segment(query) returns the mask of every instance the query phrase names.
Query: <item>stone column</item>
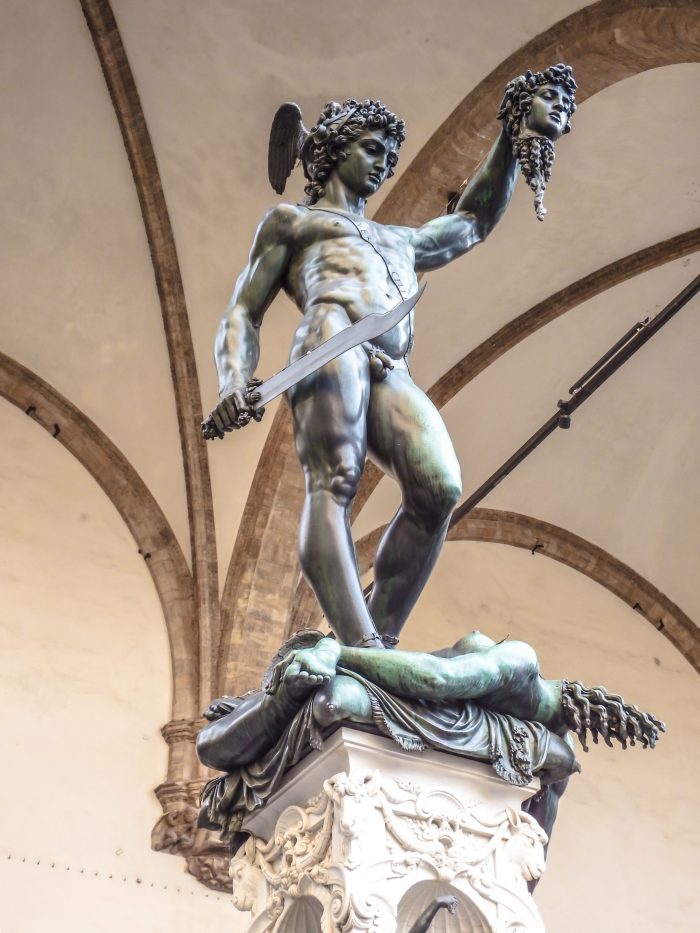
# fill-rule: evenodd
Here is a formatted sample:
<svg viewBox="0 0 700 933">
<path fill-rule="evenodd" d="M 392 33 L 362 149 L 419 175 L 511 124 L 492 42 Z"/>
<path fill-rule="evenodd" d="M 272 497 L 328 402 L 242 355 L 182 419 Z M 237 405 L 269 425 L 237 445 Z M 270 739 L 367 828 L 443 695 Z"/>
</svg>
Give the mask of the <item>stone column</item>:
<svg viewBox="0 0 700 933">
<path fill-rule="evenodd" d="M 250 912 L 249 933 L 351 933 L 407 933 L 424 909 L 439 895 L 454 895 L 458 901 L 455 915 L 443 909 L 434 920 L 431 932 L 544 933 L 542 921 L 527 888 L 527 880 L 539 878 L 544 870 L 544 832 L 530 816 L 520 811 L 520 803 L 539 789 L 539 781 L 517 788 L 501 780 L 488 765 L 441 752 L 405 752 L 388 738 L 343 725 L 326 742 L 321 752 L 312 752 L 289 772 L 282 787 L 262 809 L 249 816 L 243 826 L 252 835 L 231 863 L 235 907 Z"/>
</svg>

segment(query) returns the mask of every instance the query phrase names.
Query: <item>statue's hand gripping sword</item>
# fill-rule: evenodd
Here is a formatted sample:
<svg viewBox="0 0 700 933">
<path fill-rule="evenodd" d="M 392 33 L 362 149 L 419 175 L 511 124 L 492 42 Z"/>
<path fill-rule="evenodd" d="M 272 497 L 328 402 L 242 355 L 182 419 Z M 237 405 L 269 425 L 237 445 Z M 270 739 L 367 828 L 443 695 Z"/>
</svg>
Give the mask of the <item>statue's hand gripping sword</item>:
<svg viewBox="0 0 700 933">
<path fill-rule="evenodd" d="M 343 330 L 290 364 L 261 384 L 249 383 L 245 399 L 252 409 L 258 410 L 275 398 L 343 353 L 366 342 L 371 342 L 394 327 L 415 307 L 425 288 L 425 284 L 409 298 L 400 302 L 388 312 L 371 314 Z M 217 438 L 221 436 L 211 414 L 201 424 L 203 438 L 207 440 Z"/>
</svg>

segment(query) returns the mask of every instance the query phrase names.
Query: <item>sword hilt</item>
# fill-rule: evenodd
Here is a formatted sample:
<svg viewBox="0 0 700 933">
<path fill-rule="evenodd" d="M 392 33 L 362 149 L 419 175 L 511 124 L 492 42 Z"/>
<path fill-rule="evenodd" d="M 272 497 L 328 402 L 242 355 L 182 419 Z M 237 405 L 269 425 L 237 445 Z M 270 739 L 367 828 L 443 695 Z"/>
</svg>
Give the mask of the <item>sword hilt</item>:
<svg viewBox="0 0 700 933">
<path fill-rule="evenodd" d="M 260 399 L 260 395 L 257 390 L 262 383 L 262 380 L 254 378 L 247 383 L 243 396 L 246 403 L 253 411 L 252 415 L 245 410 L 239 414 L 238 422 L 234 427 L 234 429 L 245 427 L 251 419 L 260 421 L 265 408 L 256 406 Z M 216 424 L 212 412 L 205 420 L 201 422 L 201 429 L 203 440 L 209 440 L 216 439 L 221 437 L 221 433 Z"/>
</svg>

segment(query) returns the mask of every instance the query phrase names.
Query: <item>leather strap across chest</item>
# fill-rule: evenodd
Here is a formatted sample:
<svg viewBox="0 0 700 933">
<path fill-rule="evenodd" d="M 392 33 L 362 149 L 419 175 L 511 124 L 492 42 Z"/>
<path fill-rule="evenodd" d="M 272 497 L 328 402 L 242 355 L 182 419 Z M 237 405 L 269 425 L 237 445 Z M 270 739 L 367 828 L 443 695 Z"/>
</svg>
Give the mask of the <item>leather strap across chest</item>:
<svg viewBox="0 0 700 933">
<path fill-rule="evenodd" d="M 386 256 L 381 247 L 377 242 L 370 224 L 364 219 L 356 220 L 348 214 L 344 212 L 327 208 L 311 207 L 305 205 L 308 210 L 329 213 L 347 220 L 357 231 L 360 237 L 371 246 L 384 263 L 390 278 L 397 290 L 402 300 L 406 300 L 411 294 L 409 286 L 404 282 L 400 273 L 390 259 Z"/>
</svg>

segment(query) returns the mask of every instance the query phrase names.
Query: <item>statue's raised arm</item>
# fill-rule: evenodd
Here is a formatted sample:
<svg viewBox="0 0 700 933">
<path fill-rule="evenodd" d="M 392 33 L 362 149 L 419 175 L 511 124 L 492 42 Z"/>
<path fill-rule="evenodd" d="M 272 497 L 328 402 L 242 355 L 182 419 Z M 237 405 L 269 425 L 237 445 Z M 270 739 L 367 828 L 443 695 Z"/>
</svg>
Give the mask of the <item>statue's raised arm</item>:
<svg viewBox="0 0 700 933">
<path fill-rule="evenodd" d="M 570 130 L 570 117 L 575 109 L 574 99 L 576 86 L 570 66 L 558 64 L 539 72 L 530 71 L 513 79 L 507 86 L 497 115 L 502 124 L 501 131 L 490 151 L 474 173 L 450 201 L 447 214 L 429 221 L 413 232 L 411 240 L 416 256 L 416 269 L 422 272 L 437 268 L 464 254 L 487 237 L 504 214 L 514 190 L 519 165 L 527 183 L 535 193 L 535 209 L 539 221 L 544 219 L 543 199 L 545 187 L 551 176 L 555 141 Z"/>
</svg>

